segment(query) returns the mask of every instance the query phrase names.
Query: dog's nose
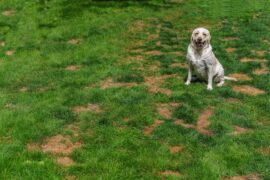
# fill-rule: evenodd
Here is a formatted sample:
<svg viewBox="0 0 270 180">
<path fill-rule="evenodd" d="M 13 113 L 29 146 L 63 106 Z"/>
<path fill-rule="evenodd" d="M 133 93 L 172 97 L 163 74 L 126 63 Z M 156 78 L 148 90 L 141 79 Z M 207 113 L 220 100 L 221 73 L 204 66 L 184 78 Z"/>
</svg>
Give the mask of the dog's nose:
<svg viewBox="0 0 270 180">
<path fill-rule="evenodd" d="M 197 40 L 199 41 L 202 41 L 202 38 L 200 37 L 199 36 Z"/>
</svg>

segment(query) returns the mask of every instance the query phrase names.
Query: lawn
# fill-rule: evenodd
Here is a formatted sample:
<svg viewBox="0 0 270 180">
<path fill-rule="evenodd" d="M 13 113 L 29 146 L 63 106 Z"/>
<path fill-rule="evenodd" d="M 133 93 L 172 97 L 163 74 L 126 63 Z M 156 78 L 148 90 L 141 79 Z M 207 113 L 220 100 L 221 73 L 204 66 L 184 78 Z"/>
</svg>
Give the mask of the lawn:
<svg viewBox="0 0 270 180">
<path fill-rule="evenodd" d="M 146 1 L 118 0 L 0 0 L 0 169 L 0 179 L 192 179 L 197 180 L 270 179 L 270 48 L 270 0 L 150 0 Z M 202 26 L 208 28 L 211 33 L 213 50 L 225 69 L 225 74 L 238 79 L 238 81 L 227 81 L 222 88 L 214 86 L 214 91 L 207 91 L 205 82 L 192 83 L 189 87 L 184 85 L 187 74 L 186 52 L 192 30 Z"/>
</svg>

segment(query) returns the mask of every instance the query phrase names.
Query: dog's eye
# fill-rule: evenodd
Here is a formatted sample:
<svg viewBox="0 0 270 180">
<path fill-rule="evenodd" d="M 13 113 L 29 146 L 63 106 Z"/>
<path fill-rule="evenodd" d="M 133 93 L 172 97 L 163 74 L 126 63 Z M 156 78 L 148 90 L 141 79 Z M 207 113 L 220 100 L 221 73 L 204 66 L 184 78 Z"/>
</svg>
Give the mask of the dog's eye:
<svg viewBox="0 0 270 180">
<path fill-rule="evenodd" d="M 196 37 L 199 33 L 197 32 L 195 33 Z"/>
<path fill-rule="evenodd" d="M 207 34 L 205 33 L 203 33 L 203 36 L 207 36 Z"/>
</svg>

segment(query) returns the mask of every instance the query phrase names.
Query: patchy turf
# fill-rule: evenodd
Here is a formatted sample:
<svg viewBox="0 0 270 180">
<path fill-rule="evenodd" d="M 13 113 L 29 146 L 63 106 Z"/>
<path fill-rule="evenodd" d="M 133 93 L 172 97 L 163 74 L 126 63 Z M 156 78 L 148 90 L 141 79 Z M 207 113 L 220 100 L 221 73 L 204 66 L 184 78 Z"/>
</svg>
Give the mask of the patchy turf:
<svg viewBox="0 0 270 180">
<path fill-rule="evenodd" d="M 196 0 L 154 0 L 144 1 L 58 0 L 1 0 L 0 5 L 0 89 L 1 93 L 0 128 L 0 179 L 90 179 L 157 179 L 270 179 L 269 171 L 270 89 L 269 71 L 270 65 L 270 40 L 269 1 L 239 0 L 200 1 Z M 211 32 L 213 48 L 216 56 L 224 66 L 226 75 L 234 77 L 239 81 L 226 81 L 225 85 L 210 92 L 206 90 L 205 82 L 197 82 L 185 87 L 184 82 L 187 75 L 186 50 L 190 40 L 190 34 L 194 28 L 201 26 L 208 28 Z"/>
</svg>

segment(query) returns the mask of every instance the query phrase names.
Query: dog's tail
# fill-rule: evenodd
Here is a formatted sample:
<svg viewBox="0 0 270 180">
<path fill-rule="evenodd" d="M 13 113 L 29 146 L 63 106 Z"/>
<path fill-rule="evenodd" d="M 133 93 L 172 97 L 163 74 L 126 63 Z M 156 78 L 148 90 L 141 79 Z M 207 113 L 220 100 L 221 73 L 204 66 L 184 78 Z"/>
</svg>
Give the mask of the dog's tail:
<svg viewBox="0 0 270 180">
<path fill-rule="evenodd" d="M 226 80 L 237 81 L 237 79 L 232 77 L 224 76 L 225 81 Z"/>
</svg>

